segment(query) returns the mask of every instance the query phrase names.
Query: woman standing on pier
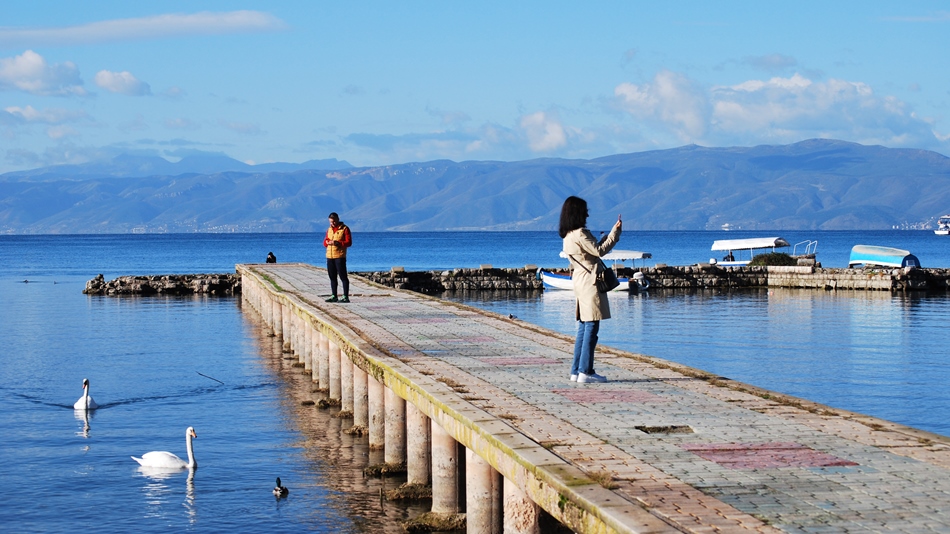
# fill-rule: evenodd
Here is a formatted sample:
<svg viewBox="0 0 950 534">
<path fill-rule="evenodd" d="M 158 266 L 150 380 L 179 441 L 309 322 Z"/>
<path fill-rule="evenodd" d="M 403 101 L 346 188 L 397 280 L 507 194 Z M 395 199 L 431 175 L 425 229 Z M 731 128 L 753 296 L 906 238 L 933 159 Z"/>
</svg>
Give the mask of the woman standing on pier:
<svg viewBox="0 0 950 534">
<path fill-rule="evenodd" d="M 609 252 L 619 240 L 622 229 L 621 216 L 608 234 L 597 241 L 586 227 L 589 214 L 586 201 L 572 195 L 565 200 L 560 214 L 559 234 L 563 241 L 563 250 L 571 260 L 573 289 L 576 299 L 575 312 L 577 323 L 577 331 L 570 380 L 582 383 L 591 382 L 607 382 L 606 378 L 596 373 L 594 369 L 594 356 L 600 320 L 611 318 L 607 293 L 600 293 L 596 286 L 597 273 L 602 269 L 600 257 Z"/>
<path fill-rule="evenodd" d="M 328 219 L 330 224 L 323 244 L 326 248 L 327 269 L 330 280 L 332 296 L 326 302 L 337 302 L 348 303 L 349 282 L 346 265 L 346 256 L 347 248 L 353 243 L 350 230 L 339 218 L 338 214 L 334 212 L 329 214 Z M 342 284 L 343 296 L 338 299 L 338 276 Z"/>
</svg>

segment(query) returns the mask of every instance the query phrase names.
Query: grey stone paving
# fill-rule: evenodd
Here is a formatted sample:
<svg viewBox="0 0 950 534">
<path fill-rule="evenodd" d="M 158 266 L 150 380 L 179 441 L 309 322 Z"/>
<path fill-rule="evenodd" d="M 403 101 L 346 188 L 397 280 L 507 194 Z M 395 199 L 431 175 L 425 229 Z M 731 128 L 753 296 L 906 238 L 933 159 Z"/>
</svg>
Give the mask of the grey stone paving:
<svg viewBox="0 0 950 534">
<path fill-rule="evenodd" d="M 693 532 L 772 531 L 799 532 L 950 532 L 950 440 L 888 422 L 791 399 L 731 381 L 726 381 L 659 359 L 598 347 L 598 371 L 612 380 L 604 384 L 577 384 L 567 380 L 574 338 L 516 320 L 419 295 L 379 287 L 352 277 L 351 304 L 326 304 L 329 286 L 324 270 L 300 265 L 254 266 L 277 281 L 282 288 L 313 304 L 334 320 L 343 322 L 415 369 L 464 385 L 462 397 L 482 410 L 506 419 L 523 433 L 589 473 L 606 472 L 613 478 L 616 495 L 643 505 L 681 530 Z"/>
</svg>

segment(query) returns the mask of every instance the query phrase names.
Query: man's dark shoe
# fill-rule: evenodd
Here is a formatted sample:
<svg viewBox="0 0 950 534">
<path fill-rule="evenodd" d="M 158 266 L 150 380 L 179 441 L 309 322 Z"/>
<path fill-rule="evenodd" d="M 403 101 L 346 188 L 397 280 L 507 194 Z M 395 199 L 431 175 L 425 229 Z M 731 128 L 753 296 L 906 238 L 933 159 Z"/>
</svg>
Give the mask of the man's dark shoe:
<svg viewBox="0 0 950 534">
<path fill-rule="evenodd" d="M 338 302 L 338 299 L 336 295 L 334 295 L 327 299 L 326 298 L 326 302 Z"/>
<path fill-rule="evenodd" d="M 338 302 L 345 303 L 349 303 L 350 301 L 348 296 L 344 296 L 338 300 L 340 301 Z"/>
</svg>

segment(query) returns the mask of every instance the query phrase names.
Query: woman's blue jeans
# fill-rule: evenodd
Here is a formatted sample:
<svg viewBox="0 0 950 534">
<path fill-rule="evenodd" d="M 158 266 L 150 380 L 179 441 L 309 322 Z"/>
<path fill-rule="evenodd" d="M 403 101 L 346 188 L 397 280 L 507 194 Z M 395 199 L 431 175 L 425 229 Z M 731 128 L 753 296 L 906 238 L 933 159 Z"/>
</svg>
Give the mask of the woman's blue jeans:
<svg viewBox="0 0 950 534">
<path fill-rule="evenodd" d="M 598 338 L 599 325 L 600 321 L 577 321 L 577 330 L 571 374 L 574 375 L 581 373 L 588 375 L 594 374 L 593 359 L 594 361 L 594 353 Z"/>
</svg>

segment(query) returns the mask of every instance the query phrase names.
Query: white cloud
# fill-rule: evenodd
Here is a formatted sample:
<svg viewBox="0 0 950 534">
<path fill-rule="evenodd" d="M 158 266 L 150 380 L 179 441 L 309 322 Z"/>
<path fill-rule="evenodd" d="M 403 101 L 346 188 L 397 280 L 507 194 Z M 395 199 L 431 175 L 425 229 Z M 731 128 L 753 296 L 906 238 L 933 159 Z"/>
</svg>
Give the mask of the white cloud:
<svg viewBox="0 0 950 534">
<path fill-rule="evenodd" d="M 834 138 L 869 144 L 933 147 L 942 141 L 934 129 L 934 121 L 916 116 L 908 104 L 892 96 L 878 96 L 867 83 L 835 79 L 816 81 L 798 74 L 764 80 L 752 79 L 734 85 L 704 87 L 680 74 L 664 71 L 657 74 L 651 83 L 639 85 L 624 83 L 614 88 L 618 105 L 632 116 L 643 121 L 655 137 L 674 135 L 681 139 L 715 146 L 794 142 L 810 138 Z"/>
<path fill-rule="evenodd" d="M 832 79 L 822 82 L 811 81 L 796 74 L 789 78 L 773 78 L 767 81 L 752 80 L 730 87 L 714 87 L 711 92 L 714 103 L 713 126 L 723 134 L 775 139 L 783 142 L 812 137 L 830 137 L 865 142 L 874 142 L 904 146 L 909 143 L 932 144 L 934 137 L 931 125 L 915 116 L 907 104 L 894 97 L 876 95 L 866 83 Z"/>
<path fill-rule="evenodd" d="M 564 128 L 556 117 L 541 111 L 523 116 L 520 121 L 520 126 L 526 135 L 530 149 L 535 152 L 549 152 L 565 146 L 567 142 L 567 137 Z"/>
<path fill-rule="evenodd" d="M 191 14 L 165 14 L 146 17 L 100 21 L 77 26 L 21 29 L 17 28 L 0 28 L 0 46 L 65 46 L 82 44 L 149 39 L 195 35 L 209 35 L 277 31 L 286 28 L 286 23 L 271 14 L 258 11 L 243 10 L 228 12 L 202 12 Z"/>
<path fill-rule="evenodd" d="M 114 72 L 103 70 L 97 73 L 94 80 L 99 87 L 108 91 L 129 96 L 142 96 L 151 94 L 150 85 L 139 80 L 128 71 Z"/>
<path fill-rule="evenodd" d="M 0 90 L 17 90 L 36 95 L 49 96 L 69 96 L 73 95 L 82 96 L 87 94 L 85 90 L 77 68 L 73 63 L 67 62 L 50 65 L 43 57 L 31 50 L 27 50 L 23 54 L 10 58 L 0 58 Z"/>
<path fill-rule="evenodd" d="M 656 74 L 652 82 L 640 85 L 623 83 L 616 87 L 614 93 L 618 100 L 621 108 L 638 118 L 654 123 L 658 123 L 668 126 L 682 141 L 690 142 L 702 139 L 708 126 L 709 116 L 708 95 L 695 82 L 680 74 L 665 70 Z"/>
<path fill-rule="evenodd" d="M 89 119 L 88 115 L 83 111 L 77 111 L 54 108 L 49 108 L 42 110 L 38 110 L 29 105 L 24 107 L 12 106 L 4 108 L 4 111 L 18 118 L 23 122 L 30 123 L 59 124 Z"/>
<path fill-rule="evenodd" d="M 47 136 L 51 139 L 55 140 L 59 140 L 68 137 L 74 137 L 79 136 L 79 132 L 73 128 L 69 126 L 52 126 L 47 131 Z"/>
</svg>

